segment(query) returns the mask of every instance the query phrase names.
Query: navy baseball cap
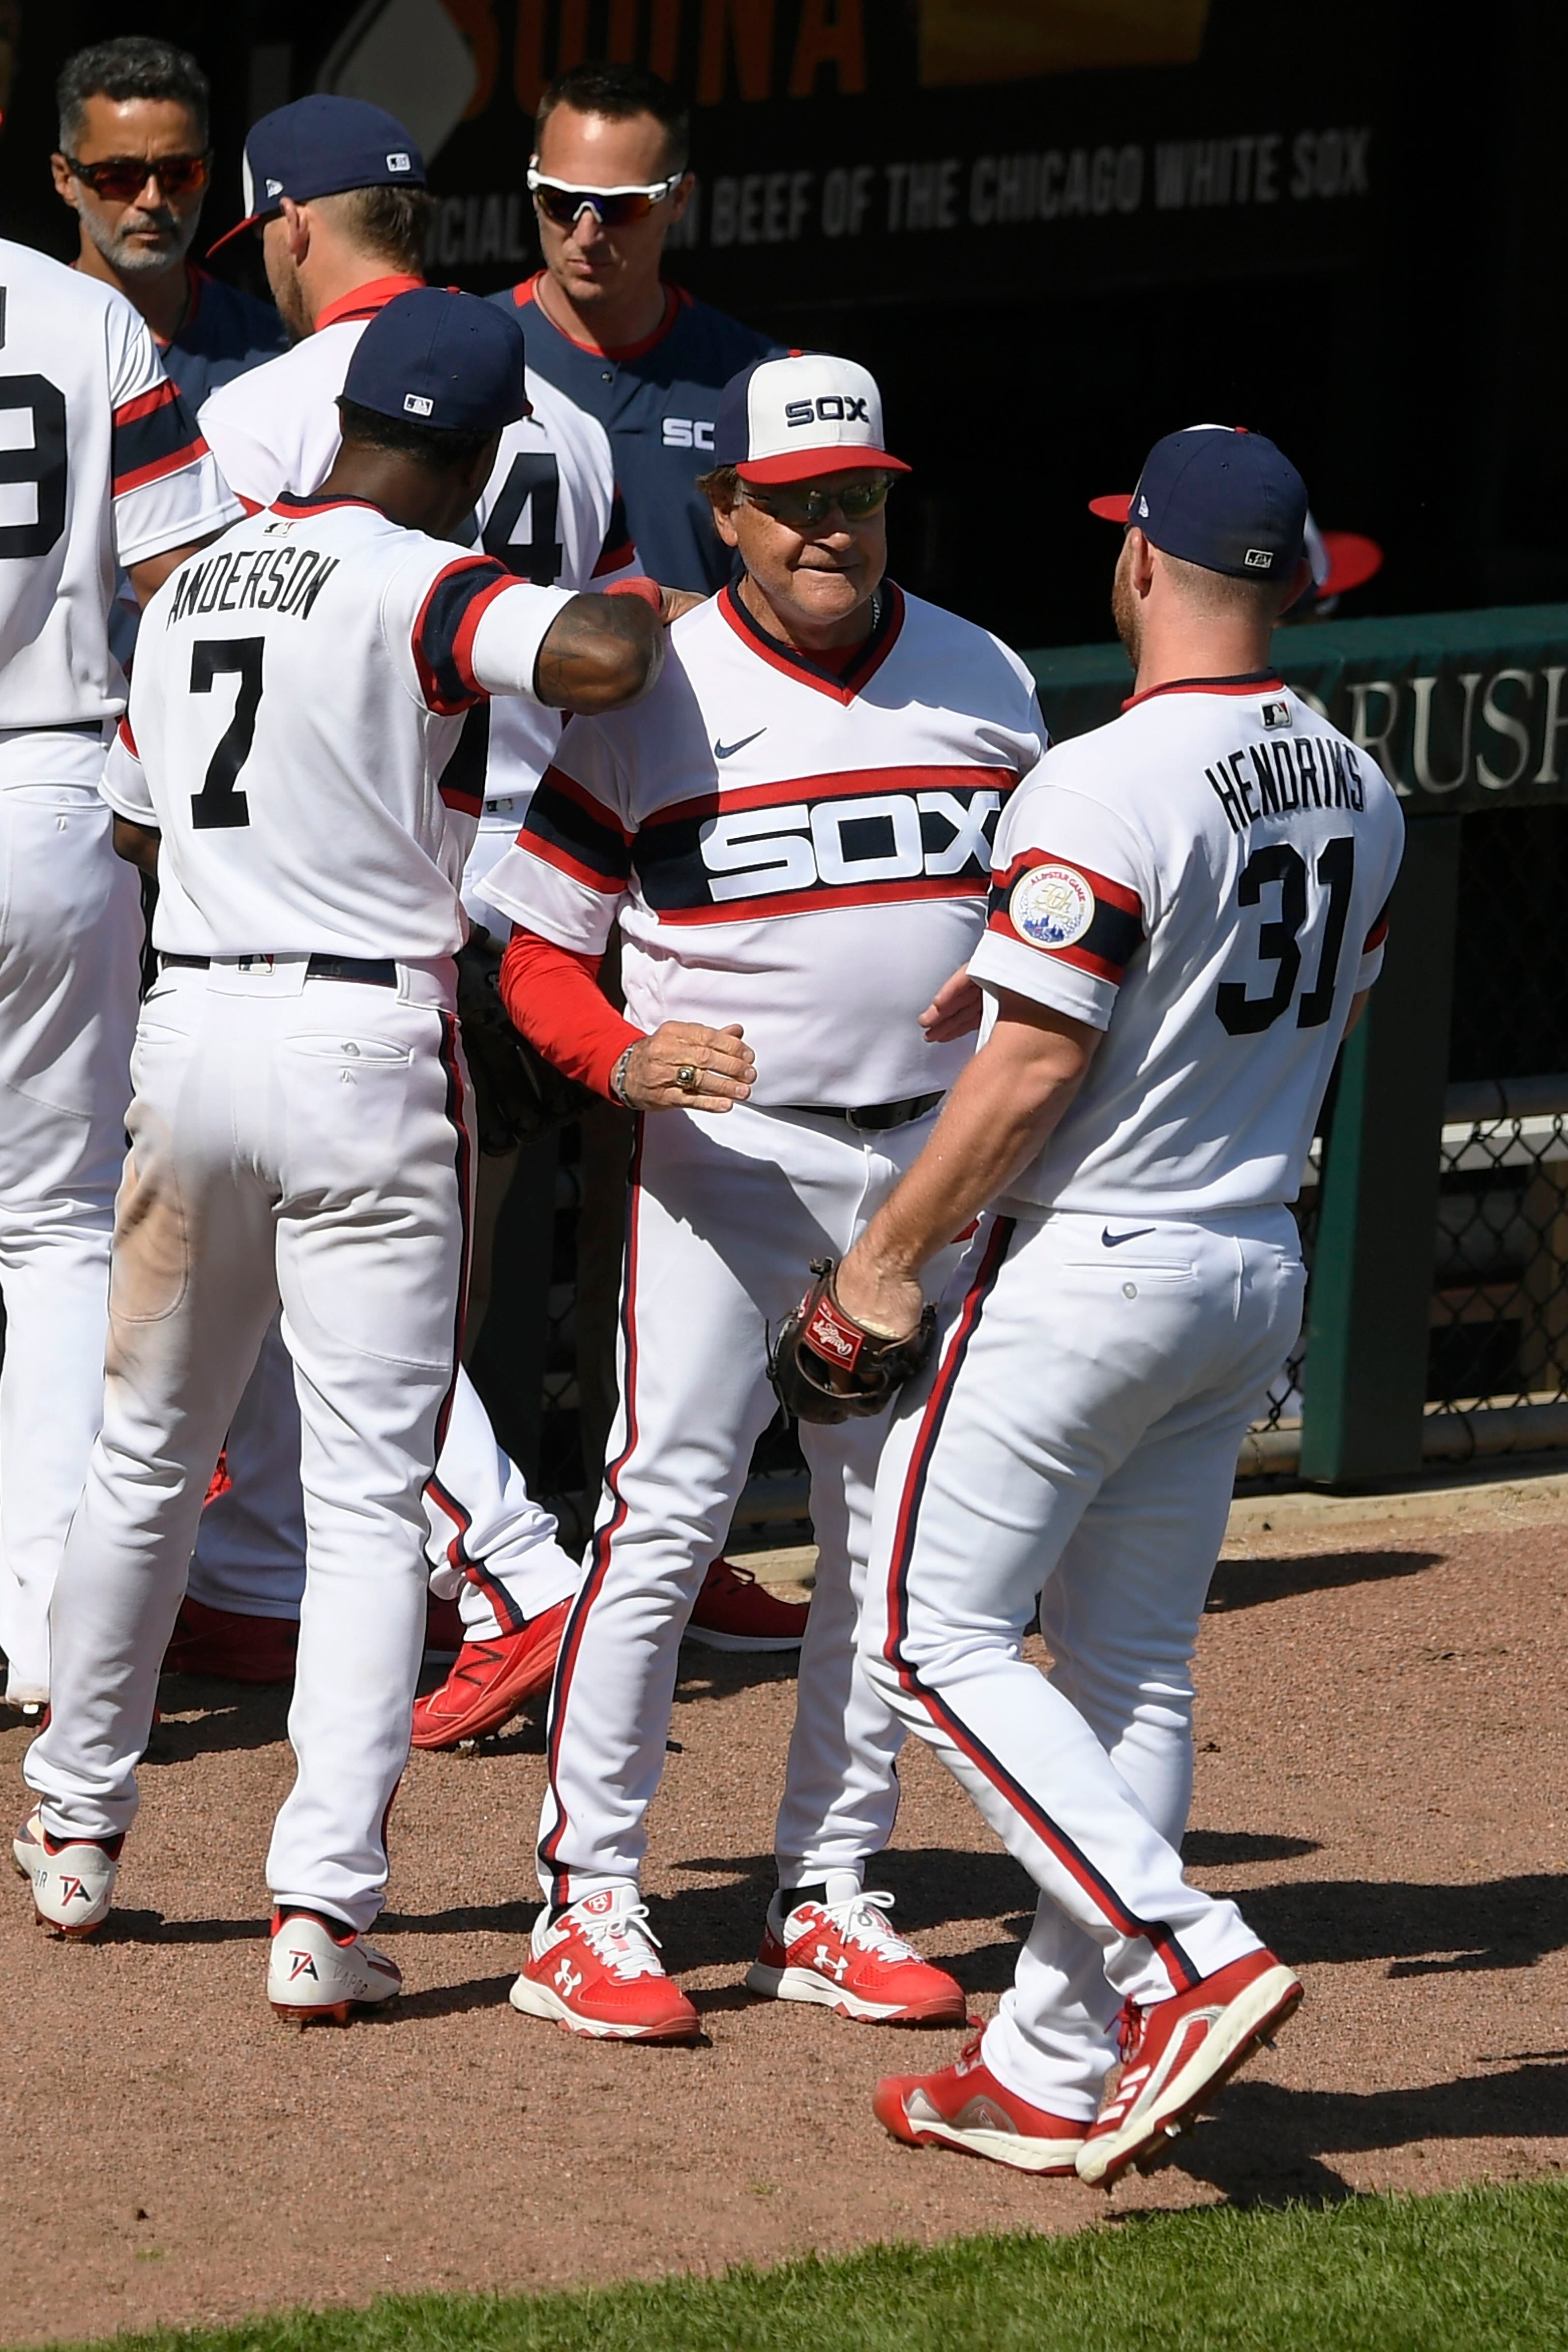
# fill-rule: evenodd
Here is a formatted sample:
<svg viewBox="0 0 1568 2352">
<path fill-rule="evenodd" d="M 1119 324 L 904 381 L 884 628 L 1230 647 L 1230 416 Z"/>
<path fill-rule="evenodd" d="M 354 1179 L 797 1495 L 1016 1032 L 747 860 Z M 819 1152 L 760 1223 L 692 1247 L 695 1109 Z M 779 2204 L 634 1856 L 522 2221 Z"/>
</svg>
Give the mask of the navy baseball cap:
<svg viewBox="0 0 1568 2352">
<path fill-rule="evenodd" d="M 426 184 L 425 159 L 403 125 L 384 109 L 356 99 L 316 92 L 263 116 L 248 132 L 243 152 L 242 180 L 246 216 L 208 249 L 214 252 L 240 232 L 279 213 L 284 195 L 298 203 L 361 187 Z"/>
<path fill-rule="evenodd" d="M 1303 555 L 1308 495 L 1300 473 L 1269 439 L 1244 429 L 1205 424 L 1166 436 L 1152 448 L 1132 494 L 1091 499 L 1090 510 L 1105 519 L 1142 529 L 1152 543 L 1172 556 L 1233 577 L 1287 579 Z"/>
<path fill-rule="evenodd" d="M 511 311 L 460 291 L 422 287 L 395 297 L 368 321 L 349 362 L 342 397 L 362 407 L 427 428 L 491 433 L 531 412 L 525 390 L 523 333 Z"/>
</svg>

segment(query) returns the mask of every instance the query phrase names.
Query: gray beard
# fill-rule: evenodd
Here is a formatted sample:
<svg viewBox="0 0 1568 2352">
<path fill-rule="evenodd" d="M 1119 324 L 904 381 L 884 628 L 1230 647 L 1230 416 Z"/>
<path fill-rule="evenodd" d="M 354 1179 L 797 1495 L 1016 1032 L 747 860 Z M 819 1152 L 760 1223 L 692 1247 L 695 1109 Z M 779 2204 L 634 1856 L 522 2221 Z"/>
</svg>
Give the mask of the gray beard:
<svg viewBox="0 0 1568 2352">
<path fill-rule="evenodd" d="M 83 211 L 79 215 L 88 235 L 102 257 L 118 274 L 125 278 L 155 277 L 182 263 L 195 239 L 199 225 L 199 213 L 183 223 L 170 215 L 174 241 L 161 251 L 152 252 L 131 243 L 124 232 L 114 232 L 96 215 Z"/>
</svg>

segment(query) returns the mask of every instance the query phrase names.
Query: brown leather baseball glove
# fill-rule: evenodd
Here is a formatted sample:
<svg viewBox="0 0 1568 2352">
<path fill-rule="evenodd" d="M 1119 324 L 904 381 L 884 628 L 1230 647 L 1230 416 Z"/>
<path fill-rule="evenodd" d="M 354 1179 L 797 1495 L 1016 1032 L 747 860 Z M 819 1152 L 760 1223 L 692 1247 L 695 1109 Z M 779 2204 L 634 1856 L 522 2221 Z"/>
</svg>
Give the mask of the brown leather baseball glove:
<svg viewBox="0 0 1568 2352">
<path fill-rule="evenodd" d="M 797 1308 L 784 1319 L 770 1356 L 770 1381 L 785 1409 L 801 1421 L 833 1425 L 852 1417 L 875 1415 L 886 1410 L 899 1389 L 925 1365 L 931 1349 L 936 1319 L 935 1308 L 928 1303 L 915 1333 L 895 1339 L 867 1328 L 839 1305 L 832 1285 L 836 1261 L 826 1258 L 812 1262 L 813 1283 Z"/>
</svg>

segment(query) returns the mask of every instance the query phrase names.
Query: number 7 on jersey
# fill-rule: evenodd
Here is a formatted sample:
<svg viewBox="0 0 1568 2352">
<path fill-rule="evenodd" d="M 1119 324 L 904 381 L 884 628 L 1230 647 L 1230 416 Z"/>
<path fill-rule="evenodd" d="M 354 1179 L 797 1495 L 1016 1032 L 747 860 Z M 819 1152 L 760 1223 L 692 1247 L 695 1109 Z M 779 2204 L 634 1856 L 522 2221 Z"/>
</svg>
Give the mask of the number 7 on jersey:
<svg viewBox="0 0 1568 2352">
<path fill-rule="evenodd" d="M 202 640 L 193 644 L 190 685 L 192 694 L 210 694 L 216 677 L 237 673 L 238 684 L 233 715 L 208 763 L 201 791 L 192 796 L 192 824 L 195 829 L 237 828 L 250 824 L 247 795 L 237 788 L 237 779 L 251 750 L 262 688 L 263 638 Z"/>
</svg>

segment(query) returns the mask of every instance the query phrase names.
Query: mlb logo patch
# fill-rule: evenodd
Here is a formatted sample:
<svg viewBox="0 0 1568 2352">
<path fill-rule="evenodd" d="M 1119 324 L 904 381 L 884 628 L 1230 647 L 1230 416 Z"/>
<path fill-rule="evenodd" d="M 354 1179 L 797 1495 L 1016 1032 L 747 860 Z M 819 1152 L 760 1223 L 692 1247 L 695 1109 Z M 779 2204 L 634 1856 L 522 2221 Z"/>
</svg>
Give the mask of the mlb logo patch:
<svg viewBox="0 0 1568 2352">
<path fill-rule="evenodd" d="M 407 172 L 411 167 L 411 159 L 408 152 L 400 151 L 390 153 L 386 156 L 386 169 L 395 172 Z"/>
<path fill-rule="evenodd" d="M 434 402 L 432 398 L 410 393 L 405 396 L 404 408 L 406 413 L 426 418 L 433 414 Z"/>
<path fill-rule="evenodd" d="M 1292 723 L 1289 705 L 1284 700 L 1269 700 L 1262 705 L 1262 722 L 1266 730 L 1275 730 L 1290 727 Z"/>
<path fill-rule="evenodd" d="M 1271 551 L 1247 549 L 1243 562 L 1247 569 L 1260 571 L 1272 569 L 1274 559 Z"/>
</svg>

